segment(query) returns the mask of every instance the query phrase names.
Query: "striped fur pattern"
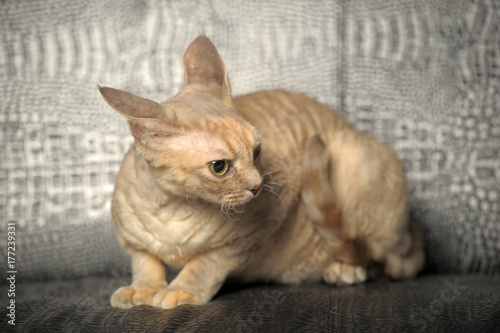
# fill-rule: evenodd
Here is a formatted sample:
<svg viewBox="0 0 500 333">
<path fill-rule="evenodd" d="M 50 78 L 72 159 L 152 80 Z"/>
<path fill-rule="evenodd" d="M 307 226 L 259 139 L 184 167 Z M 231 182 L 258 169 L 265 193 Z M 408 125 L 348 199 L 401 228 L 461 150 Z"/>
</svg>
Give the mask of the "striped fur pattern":
<svg viewBox="0 0 500 333">
<path fill-rule="evenodd" d="M 423 266 L 422 243 L 418 232 L 408 221 L 406 184 L 403 177 L 392 177 L 389 183 L 386 175 L 402 175 L 402 166 L 394 152 L 384 145 L 358 131 L 335 112 L 305 95 L 279 90 L 258 92 L 232 99 L 227 71 L 217 50 L 206 37 L 198 37 L 188 48 L 184 56 L 185 85 L 177 95 L 160 104 L 120 90 L 104 87 L 99 90 L 108 104 L 128 119 L 135 142 L 124 158 L 116 183 L 112 204 L 112 211 L 121 245 L 131 255 L 133 279 L 131 285 L 118 289 L 111 297 L 112 306 L 122 308 L 145 304 L 169 309 L 181 304 L 204 304 L 212 298 L 227 278 L 232 277 L 244 281 L 275 281 L 285 283 L 320 280 L 338 285 L 360 283 L 371 277 L 401 279 L 414 277 Z M 180 269 L 178 276 L 167 285 L 165 265 Z"/>
</svg>

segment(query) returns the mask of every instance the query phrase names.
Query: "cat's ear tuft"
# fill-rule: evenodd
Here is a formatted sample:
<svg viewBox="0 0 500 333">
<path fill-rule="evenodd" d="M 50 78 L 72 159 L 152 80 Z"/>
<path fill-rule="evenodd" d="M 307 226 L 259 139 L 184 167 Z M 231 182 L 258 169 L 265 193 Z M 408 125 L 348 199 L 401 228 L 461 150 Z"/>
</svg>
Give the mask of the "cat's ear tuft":
<svg viewBox="0 0 500 333">
<path fill-rule="evenodd" d="M 173 124 L 176 119 L 176 115 L 167 111 L 163 106 L 156 102 L 142 98 L 131 93 L 107 87 L 103 87 L 97 86 L 104 99 L 110 106 L 128 119 L 133 136 L 145 145 L 155 149 L 158 144 L 162 139 L 173 136 L 178 135 L 179 131 Z"/>
<path fill-rule="evenodd" d="M 231 104 L 231 93 L 229 80 L 225 66 L 216 48 L 210 40 L 204 36 L 200 36 L 193 41 L 187 48 L 183 58 L 184 64 L 184 81 L 185 85 L 196 83 L 207 87 L 226 104 Z"/>
</svg>

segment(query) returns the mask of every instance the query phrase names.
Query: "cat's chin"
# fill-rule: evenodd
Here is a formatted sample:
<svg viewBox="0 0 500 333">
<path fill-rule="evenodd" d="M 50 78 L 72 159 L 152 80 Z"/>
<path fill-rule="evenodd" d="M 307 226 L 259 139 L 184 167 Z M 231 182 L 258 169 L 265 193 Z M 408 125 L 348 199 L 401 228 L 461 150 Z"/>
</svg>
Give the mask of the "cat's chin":
<svg viewBox="0 0 500 333">
<path fill-rule="evenodd" d="M 244 197 L 235 199 L 236 198 L 228 198 L 221 200 L 218 204 L 223 207 L 231 207 L 231 209 L 239 210 L 243 209 L 243 206 L 258 196 L 258 194 L 256 195 L 250 194 L 252 195 L 245 195 Z"/>
</svg>

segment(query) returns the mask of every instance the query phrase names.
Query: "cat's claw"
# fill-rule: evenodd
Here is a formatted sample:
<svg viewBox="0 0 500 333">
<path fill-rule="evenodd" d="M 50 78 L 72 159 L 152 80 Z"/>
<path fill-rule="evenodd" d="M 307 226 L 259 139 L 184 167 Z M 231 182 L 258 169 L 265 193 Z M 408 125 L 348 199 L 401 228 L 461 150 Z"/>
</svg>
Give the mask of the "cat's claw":
<svg viewBox="0 0 500 333">
<path fill-rule="evenodd" d="M 158 307 L 165 309 L 170 309 L 183 304 L 193 304 L 197 305 L 201 303 L 198 296 L 192 293 L 181 290 L 174 290 L 166 288 L 156 294 L 153 299 L 153 306 Z"/>
<path fill-rule="evenodd" d="M 330 284 L 345 285 L 351 285 L 360 283 L 365 282 L 367 278 L 367 274 L 366 270 L 362 266 L 354 265 L 349 264 L 340 262 L 333 262 L 323 271 L 323 277 L 324 281 Z"/>
<path fill-rule="evenodd" d="M 126 309 L 132 308 L 133 306 L 142 305 L 152 305 L 154 293 L 150 290 L 142 288 L 135 288 L 131 286 L 126 286 L 118 289 L 112 294 L 110 303 L 112 307 Z"/>
</svg>

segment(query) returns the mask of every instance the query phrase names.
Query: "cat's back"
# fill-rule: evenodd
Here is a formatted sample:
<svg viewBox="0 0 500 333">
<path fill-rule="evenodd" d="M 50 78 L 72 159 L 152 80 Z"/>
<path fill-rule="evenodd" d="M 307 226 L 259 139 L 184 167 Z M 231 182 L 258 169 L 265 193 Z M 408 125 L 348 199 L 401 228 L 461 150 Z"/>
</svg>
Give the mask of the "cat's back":
<svg viewBox="0 0 500 333">
<path fill-rule="evenodd" d="M 284 149 L 288 147 L 296 152 L 301 156 L 307 142 L 312 135 L 319 134 L 329 141 L 332 135 L 337 135 L 346 132 L 356 131 L 353 126 L 332 109 L 312 98 L 302 93 L 298 93 L 285 90 L 263 90 L 257 92 L 237 97 L 232 101 L 239 113 L 262 133 L 264 140 L 270 140 L 273 147 Z"/>
<path fill-rule="evenodd" d="M 316 130 L 320 130 L 325 121 L 329 122 L 329 127 L 335 127 L 342 128 L 350 125 L 339 115 L 334 111 L 325 105 L 319 102 L 315 99 L 305 94 L 279 89 L 274 90 L 263 90 L 248 94 L 236 97 L 233 101 L 236 108 L 240 114 L 257 127 L 264 129 L 273 125 L 278 126 L 275 130 L 279 130 L 282 127 L 286 126 L 301 120 L 307 120 L 306 126 L 310 125 L 314 126 Z"/>
</svg>

